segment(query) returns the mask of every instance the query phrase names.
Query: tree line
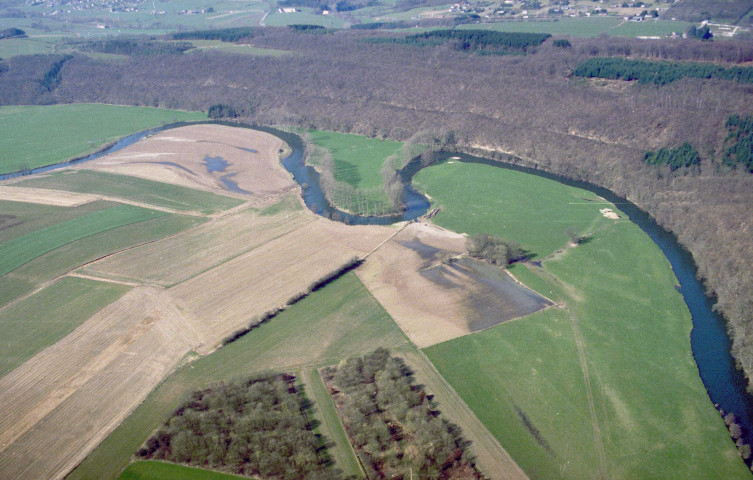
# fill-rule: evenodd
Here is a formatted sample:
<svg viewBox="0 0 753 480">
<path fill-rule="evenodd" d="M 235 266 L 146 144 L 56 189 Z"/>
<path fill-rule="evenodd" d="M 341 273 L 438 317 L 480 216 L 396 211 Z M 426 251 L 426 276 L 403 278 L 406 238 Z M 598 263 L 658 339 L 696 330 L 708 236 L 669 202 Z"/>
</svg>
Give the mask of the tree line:
<svg viewBox="0 0 753 480">
<path fill-rule="evenodd" d="M 591 58 L 579 64 L 572 73 L 576 76 L 626 80 L 636 80 L 642 83 L 651 83 L 661 86 L 687 77 L 705 79 L 715 78 L 735 81 L 739 83 L 753 83 L 753 67 L 725 67 L 713 64 L 701 63 L 662 62 L 606 57 Z"/>
<path fill-rule="evenodd" d="M 145 56 L 168 55 L 175 55 L 180 54 L 194 47 L 190 42 L 169 42 L 140 37 L 132 38 L 109 38 L 98 40 L 90 40 L 83 42 L 76 42 L 72 44 L 81 51 L 86 51 L 112 54 Z"/>
<path fill-rule="evenodd" d="M 406 36 L 403 42 L 409 45 L 440 45 L 448 42 L 457 50 L 474 52 L 479 51 L 501 53 L 517 52 L 521 53 L 541 44 L 552 35 L 546 34 L 510 32 L 500 32 L 488 30 L 452 30 L 440 29 Z"/>
<path fill-rule="evenodd" d="M 361 357 L 353 357 L 343 361 L 337 366 L 324 369 L 322 375 L 342 419 L 349 438 L 367 472 L 369 478 L 476 479 L 484 478 L 472 467 L 472 460 L 466 451 L 468 444 L 458 427 L 443 420 L 433 408 L 426 394 L 421 387 L 415 384 L 412 373 L 402 360 L 392 356 L 386 349 L 381 348 Z"/>
<path fill-rule="evenodd" d="M 145 443 L 136 453 L 139 458 L 162 460 L 249 476 L 273 479 L 342 479 L 341 472 L 332 468 L 322 440 L 313 431 L 309 410 L 311 406 L 296 383 L 295 376 L 283 374 L 267 374 L 241 381 L 223 383 L 193 393 L 176 409 L 172 415 Z"/>
<path fill-rule="evenodd" d="M 233 27 L 235 28 L 216 29 L 180 32 L 171 35 L 172 40 L 219 40 L 225 42 L 236 42 L 243 39 L 253 38 L 255 30 L 253 27 Z"/>
</svg>

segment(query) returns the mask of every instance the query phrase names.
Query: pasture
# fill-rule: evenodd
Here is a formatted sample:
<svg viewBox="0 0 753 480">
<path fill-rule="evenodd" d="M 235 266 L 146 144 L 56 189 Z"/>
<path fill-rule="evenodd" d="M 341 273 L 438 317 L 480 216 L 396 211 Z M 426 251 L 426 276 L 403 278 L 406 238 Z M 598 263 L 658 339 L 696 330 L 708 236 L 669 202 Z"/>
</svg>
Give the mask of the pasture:
<svg viewBox="0 0 753 480">
<path fill-rule="evenodd" d="M 118 480 L 160 480 L 169 479 L 192 480 L 235 480 L 246 478 L 230 474 L 158 461 L 149 460 L 136 462 L 129 465 L 118 478 Z"/>
<path fill-rule="evenodd" d="M 382 177 L 380 172 L 385 159 L 391 155 L 400 155 L 403 143 L 393 141 L 383 140 L 357 135 L 313 130 L 308 132 L 313 143 L 326 149 L 331 152 L 335 165 L 335 179 L 349 184 L 360 189 L 378 187 L 382 186 Z"/>
<path fill-rule="evenodd" d="M 20 181 L 16 185 L 27 187 L 68 191 L 98 195 L 114 199 L 119 199 L 178 212 L 194 213 L 208 215 L 222 211 L 241 204 L 241 200 L 223 196 L 212 193 L 131 176 L 114 174 L 89 170 L 66 170 Z"/>
<path fill-rule="evenodd" d="M 126 286 L 78 278 L 68 277 L 52 284 L 39 292 L 8 308 L 0 310 L 0 350 L 4 353 L 0 358 L 0 377 L 4 376 L 43 349 L 54 344 L 72 331 L 100 309 L 118 299 L 130 289 Z"/>
<path fill-rule="evenodd" d="M 486 233 L 516 241 L 532 256 L 537 259 L 543 258 L 566 246 L 569 240 L 566 231 L 571 228 L 581 235 L 587 235 L 609 222 L 599 211 L 607 206 L 604 200 L 590 192 L 524 173 L 480 164 L 468 164 L 450 160 L 440 165 L 421 170 L 414 178 L 414 183 L 420 190 L 429 194 L 432 200 L 432 208 L 443 207 L 433 222 L 448 229 L 469 234 Z"/>
<path fill-rule="evenodd" d="M 0 276 L 5 275 L 28 262 L 51 251 L 68 244 L 84 238 L 123 226 L 154 219 L 166 214 L 128 205 L 120 205 L 90 213 L 86 215 L 49 226 L 28 234 L 17 237 L 0 244 Z"/>
<path fill-rule="evenodd" d="M 644 36 L 664 36 L 674 32 L 683 33 L 691 24 L 686 22 L 655 19 L 651 19 L 640 22 L 627 21 L 620 17 L 612 16 L 575 17 L 563 17 L 558 19 L 511 21 L 502 21 L 484 24 L 462 25 L 457 28 L 486 29 L 509 32 L 544 33 L 577 37 L 596 37 L 602 34 L 613 36 L 627 36 L 631 37 Z"/>
<path fill-rule="evenodd" d="M 520 225 L 497 232 L 541 253 L 551 252 L 564 238 L 534 240 L 536 229 L 542 237 L 559 234 L 557 217 L 568 224 L 581 217 L 579 226 L 592 232 L 589 240 L 550 257 L 543 256 L 542 267 L 518 265 L 512 271 L 558 303 L 560 307 L 427 348 L 425 352 L 446 379 L 530 476 L 571 479 L 606 478 L 745 478 L 749 476 L 701 382 L 690 349 L 690 317 L 679 293 L 673 288 L 676 281 L 669 264 L 656 246 L 637 226 L 624 220 L 588 219 L 571 200 L 588 198 L 576 190 L 539 177 L 529 182 L 502 170 L 496 181 L 496 190 L 518 192 L 520 202 L 486 211 L 486 221 L 505 227 L 515 218 Z M 483 219 L 459 213 L 479 211 L 479 197 L 460 193 L 482 191 L 490 173 L 473 165 L 445 164 L 424 170 L 432 179 L 444 177 L 443 169 L 454 173 L 453 178 L 466 179 L 471 171 L 480 172 L 478 188 L 461 180 L 454 184 L 422 181 L 422 187 L 445 208 L 435 221 L 462 231 L 474 229 Z M 521 190 L 527 185 L 559 215 L 538 223 L 528 205 L 535 200 Z M 603 206 L 582 202 L 591 216 Z M 527 216 L 532 225 L 526 227 L 522 220 Z M 488 192 L 492 206 L 496 197 Z"/>
<path fill-rule="evenodd" d="M 292 54 L 289 51 L 255 47 L 248 44 L 240 44 L 225 42 L 217 40 L 190 40 L 191 44 L 194 46 L 194 50 L 189 50 L 188 53 L 197 52 L 217 52 L 233 54 L 239 54 L 257 56 L 262 56 L 277 57 Z"/>
<path fill-rule="evenodd" d="M 0 106 L 0 129 L 3 133 L 3 147 L 0 153 L 0 174 L 57 163 L 92 152 L 129 134 L 168 123 L 207 119 L 205 113 L 167 110 L 153 108 L 91 104 L 71 104 L 43 106 Z"/>
</svg>

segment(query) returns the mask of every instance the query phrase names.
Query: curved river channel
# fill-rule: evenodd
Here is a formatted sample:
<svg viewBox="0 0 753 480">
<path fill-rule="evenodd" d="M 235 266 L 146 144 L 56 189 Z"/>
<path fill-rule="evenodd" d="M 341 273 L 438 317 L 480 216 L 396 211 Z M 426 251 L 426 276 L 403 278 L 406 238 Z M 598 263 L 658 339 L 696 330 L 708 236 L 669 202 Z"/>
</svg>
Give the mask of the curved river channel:
<svg viewBox="0 0 753 480">
<path fill-rule="evenodd" d="M 744 441 L 753 446 L 753 399 L 746 391 L 746 382 L 730 354 L 731 344 L 723 318 L 712 310 L 713 300 L 706 295 L 702 285 L 696 276 L 697 269 L 691 255 L 677 240 L 675 236 L 661 227 L 645 212 L 632 203 L 604 188 L 537 170 L 508 163 L 457 153 L 444 153 L 437 156 L 438 163 L 452 156 L 457 161 L 484 164 L 540 176 L 592 192 L 613 203 L 646 233 L 659 247 L 670 262 L 679 283 L 678 289 L 690 311 L 692 318 L 691 347 L 703 382 L 713 403 L 726 412 L 733 412 L 742 428 Z M 406 209 L 402 215 L 375 217 L 353 215 L 332 207 L 326 199 L 319 185 L 319 174 L 311 167 L 304 165 L 304 147 L 302 139 L 294 134 L 270 128 L 219 122 L 200 122 L 251 128 L 273 134 L 286 142 L 293 151 L 281 162 L 302 188 L 305 203 L 315 213 L 350 224 L 386 224 L 415 219 L 426 213 L 430 205 L 428 200 L 411 186 L 412 176 L 422 167 L 416 158 L 400 172 L 405 187 L 403 197 Z M 0 180 L 44 172 L 95 159 L 126 147 L 146 137 L 165 130 L 198 123 L 197 122 L 172 124 L 143 131 L 129 136 L 93 154 L 66 162 L 15 173 L 0 175 Z"/>
</svg>

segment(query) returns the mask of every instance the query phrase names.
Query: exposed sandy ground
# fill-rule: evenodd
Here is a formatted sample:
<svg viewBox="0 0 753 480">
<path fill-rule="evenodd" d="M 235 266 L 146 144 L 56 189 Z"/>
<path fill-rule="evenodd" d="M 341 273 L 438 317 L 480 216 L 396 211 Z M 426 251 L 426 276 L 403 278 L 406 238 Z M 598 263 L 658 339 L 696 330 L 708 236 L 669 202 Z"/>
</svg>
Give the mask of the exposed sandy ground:
<svg viewBox="0 0 753 480">
<path fill-rule="evenodd" d="M 457 257 L 465 251 L 465 237 L 429 224 L 412 223 L 369 257 L 365 265 L 357 270 L 359 277 L 415 344 L 422 348 L 527 315 L 553 304 L 521 285 L 500 268 L 475 259 Z"/>
<path fill-rule="evenodd" d="M 0 185 L 0 199 L 10 201 L 42 204 L 67 207 L 73 207 L 82 205 L 97 200 L 98 196 L 78 193 L 54 190 L 40 189 Z"/>
<path fill-rule="evenodd" d="M 600 210 L 600 213 L 605 217 L 611 219 L 618 219 L 620 218 L 618 214 L 611 209 L 609 208 L 605 208 Z"/>
<path fill-rule="evenodd" d="M 77 168 L 118 173 L 230 195 L 260 199 L 291 191 L 296 187 L 291 177 L 279 163 L 279 151 L 284 142 L 270 134 L 249 129 L 217 125 L 194 125 L 165 131 L 99 159 L 81 164 Z M 220 157 L 229 164 L 224 171 L 209 173 L 205 161 L 207 157 Z M 246 194 L 232 193 L 220 180 L 224 176 L 237 183 L 239 188 L 251 193 Z"/>
<path fill-rule="evenodd" d="M 447 258 L 465 252 L 465 237 L 425 223 L 411 223 L 401 232 L 371 255 L 356 272 L 361 280 L 413 342 L 421 348 L 470 333 L 465 318 L 467 313 L 462 305 L 464 296 L 463 290 L 443 288 L 420 274 L 420 270 L 441 262 L 439 255 L 430 255 L 423 258 L 416 250 L 406 246 L 416 242 L 442 250 Z"/>
</svg>

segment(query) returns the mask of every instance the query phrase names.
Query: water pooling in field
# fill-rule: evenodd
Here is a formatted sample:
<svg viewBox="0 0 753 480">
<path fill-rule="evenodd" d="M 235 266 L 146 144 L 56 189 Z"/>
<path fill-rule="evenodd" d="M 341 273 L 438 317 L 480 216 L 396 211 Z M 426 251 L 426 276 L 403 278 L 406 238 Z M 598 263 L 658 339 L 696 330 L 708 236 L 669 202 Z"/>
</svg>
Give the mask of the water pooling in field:
<svg viewBox="0 0 753 480">
<path fill-rule="evenodd" d="M 219 172 L 224 172 L 230 164 L 229 162 L 220 157 L 214 157 L 206 156 L 204 162 L 208 173 Z M 230 178 L 237 174 L 237 172 L 220 176 L 219 179 L 228 190 L 236 193 L 247 194 L 252 193 L 239 187 L 237 183 Z"/>
<path fill-rule="evenodd" d="M 675 237 L 654 222 L 647 214 L 632 203 L 603 188 L 529 168 L 483 158 L 456 153 L 439 155 L 438 161 L 446 160 L 451 156 L 460 161 L 485 164 L 540 176 L 592 192 L 615 204 L 657 244 L 670 262 L 680 285 L 679 289 L 691 313 L 693 324 L 691 335 L 691 347 L 702 379 L 712 401 L 726 412 L 733 412 L 743 428 L 743 437 L 746 443 L 753 444 L 753 401 L 745 388 L 746 382 L 741 372 L 735 368 L 735 363 L 730 353 L 731 341 L 727 333 L 724 320 L 712 310 L 713 300 L 706 296 L 703 287 L 696 277 L 697 269 L 689 252 L 680 245 Z M 305 203 L 316 213 L 351 224 L 388 224 L 417 218 L 426 213 L 430 204 L 428 200 L 410 185 L 414 174 L 422 168 L 418 159 L 414 160 L 400 173 L 406 186 L 403 198 L 406 205 L 404 214 L 387 217 L 371 217 L 352 215 L 333 208 L 325 198 L 319 185 L 318 174 L 314 169 L 303 164 L 304 147 L 300 136 L 274 129 L 219 122 L 192 122 L 172 124 L 147 130 L 128 136 L 100 151 L 88 156 L 26 171 L 0 175 L 0 180 L 44 172 L 95 159 L 124 148 L 146 137 L 164 130 L 201 123 L 218 124 L 257 129 L 278 136 L 290 146 L 292 152 L 281 162 L 302 187 Z"/>
</svg>

